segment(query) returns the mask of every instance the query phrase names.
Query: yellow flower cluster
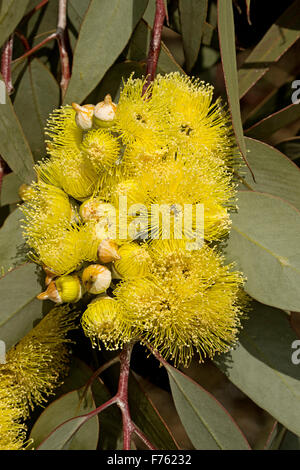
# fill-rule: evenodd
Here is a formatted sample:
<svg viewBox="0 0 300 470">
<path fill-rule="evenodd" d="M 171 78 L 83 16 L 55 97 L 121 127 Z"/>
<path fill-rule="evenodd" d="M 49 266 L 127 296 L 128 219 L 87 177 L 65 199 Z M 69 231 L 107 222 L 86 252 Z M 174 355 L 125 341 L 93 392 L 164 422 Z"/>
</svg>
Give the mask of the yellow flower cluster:
<svg viewBox="0 0 300 470">
<path fill-rule="evenodd" d="M 49 157 L 36 166 L 38 181 L 25 191 L 23 210 L 25 215 L 24 234 L 31 249 L 31 257 L 43 266 L 46 273 L 46 290 L 39 298 L 48 298 L 58 303 L 78 301 L 83 295 L 88 305 L 82 317 L 82 327 L 94 346 L 103 344 L 111 350 L 133 340 L 149 343 L 166 357 L 172 358 L 176 363 L 188 364 L 195 349 L 202 359 L 227 350 L 236 339 L 243 303 L 241 294 L 243 281 L 240 273 L 233 271 L 232 266 L 225 266 L 217 247 L 230 230 L 230 211 L 235 205 L 236 186 L 233 179 L 233 169 L 239 162 L 228 114 L 219 101 L 213 102 L 213 87 L 204 83 L 176 73 L 158 77 L 143 95 L 144 80 L 131 78 L 124 84 L 117 106 L 107 95 L 97 106 L 73 104 L 56 110 L 49 119 L 46 130 Z M 185 207 L 202 206 L 204 244 L 188 251 L 186 243 L 196 232 L 199 224 L 198 213 L 192 210 L 190 214 L 191 225 L 185 227 Z M 167 219 L 159 211 L 156 218 L 149 216 L 156 207 L 168 209 Z M 130 207 L 124 216 L 124 199 Z M 167 238 L 163 221 L 169 230 Z"/>
<path fill-rule="evenodd" d="M 53 308 L 40 323 L 23 338 L 18 344 L 8 351 L 5 364 L 0 364 L 0 450 L 21 450 L 26 444 L 26 428 L 23 423 L 33 408 L 46 402 L 48 396 L 53 394 L 55 388 L 61 384 L 61 380 L 66 374 L 68 369 L 69 353 L 67 334 L 69 330 L 74 329 L 75 314 L 71 312 L 67 305 Z"/>
</svg>

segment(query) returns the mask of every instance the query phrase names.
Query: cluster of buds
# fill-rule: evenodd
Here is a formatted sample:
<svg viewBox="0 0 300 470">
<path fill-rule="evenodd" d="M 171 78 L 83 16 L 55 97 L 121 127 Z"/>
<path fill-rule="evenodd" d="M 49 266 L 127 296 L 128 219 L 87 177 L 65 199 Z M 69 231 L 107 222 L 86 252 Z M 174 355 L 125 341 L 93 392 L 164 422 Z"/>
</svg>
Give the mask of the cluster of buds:
<svg viewBox="0 0 300 470">
<path fill-rule="evenodd" d="M 117 107 L 112 101 L 111 95 L 107 94 L 102 102 L 100 102 L 96 105 L 88 104 L 82 106 L 76 103 L 72 103 L 72 108 L 76 111 L 76 115 L 75 120 L 77 125 L 80 129 L 84 131 L 88 131 L 94 128 L 107 128 L 111 126 L 115 118 L 116 111 Z"/>
<path fill-rule="evenodd" d="M 45 280 L 46 290 L 36 297 L 41 300 L 50 300 L 58 304 L 65 303 L 75 303 L 79 301 L 85 293 L 98 295 L 106 292 L 110 285 L 112 280 L 112 274 L 113 264 L 117 261 L 121 259 L 119 252 L 117 243 L 109 239 L 105 239 L 100 242 L 98 249 L 98 256 L 99 264 L 91 264 L 75 274 L 59 276 L 53 271 L 46 266 L 43 267 L 46 275 Z M 104 264 L 110 265 L 110 268 Z"/>
</svg>

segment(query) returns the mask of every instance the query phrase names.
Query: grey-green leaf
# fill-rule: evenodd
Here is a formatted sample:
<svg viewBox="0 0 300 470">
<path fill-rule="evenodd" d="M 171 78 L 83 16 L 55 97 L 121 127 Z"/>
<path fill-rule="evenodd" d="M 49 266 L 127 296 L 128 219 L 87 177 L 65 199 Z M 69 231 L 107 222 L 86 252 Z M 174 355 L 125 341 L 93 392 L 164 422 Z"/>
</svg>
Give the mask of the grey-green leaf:
<svg viewBox="0 0 300 470">
<path fill-rule="evenodd" d="M 250 296 L 263 303 L 285 310 L 300 311 L 300 292 L 299 288 L 300 276 L 300 254 L 299 245 L 300 223 L 300 212 L 293 206 L 284 200 L 269 194 L 250 191 L 239 191 L 238 196 L 238 213 L 232 214 L 232 226 L 227 245 L 224 250 L 229 262 L 235 262 L 237 266 L 246 276 L 245 289 Z"/>
<path fill-rule="evenodd" d="M 17 209 L 9 215 L 5 221 L 4 225 L 0 228 L 0 265 L 1 275 L 3 275 L 10 269 L 14 268 L 26 260 L 27 256 L 26 257 L 27 251 L 24 245 L 24 240 L 22 234 L 22 230 L 20 226 L 21 220 L 24 216 L 20 210 Z"/>
<path fill-rule="evenodd" d="M 33 322 L 41 316 L 42 308 L 42 302 L 34 298 L 41 290 L 36 271 L 36 265 L 30 263 L 26 263 L 9 272 L 0 279 L 0 296 L 1 300 L 0 307 L 0 338 L 6 342 L 7 348 L 11 347 L 33 327 Z"/>
<path fill-rule="evenodd" d="M 88 420 L 82 425 L 86 418 L 82 416 L 95 409 L 95 405 L 91 390 L 89 388 L 83 398 L 84 387 L 68 393 L 62 396 L 49 405 L 42 413 L 32 428 L 30 436 L 33 440 L 33 447 L 42 450 L 96 450 L 99 437 L 99 424 L 98 417 L 96 416 Z M 68 422 L 58 429 L 55 430 L 60 424 L 75 417 L 75 419 Z"/>
<path fill-rule="evenodd" d="M 208 1 L 206 0 L 179 0 L 179 6 L 182 35 L 183 44 L 186 62 L 187 71 L 191 71 L 196 62 L 199 53 L 205 20 L 207 15 Z"/>
<path fill-rule="evenodd" d="M 225 355 L 220 356 L 215 362 L 233 383 L 261 407 L 267 411 L 282 424 L 296 434 L 300 434 L 300 366 L 292 363 L 292 353 L 296 351 L 292 348 L 292 344 L 297 337 L 289 325 L 287 315 L 280 310 L 254 302 L 253 307 L 249 314 L 249 318 L 244 321 L 237 347 Z"/>
<path fill-rule="evenodd" d="M 20 123 L 16 115 L 10 99 L 6 93 L 6 104 L 0 104 L 0 154 L 10 167 L 16 174 L 22 182 L 30 183 L 34 177 L 33 165 L 34 163 L 32 154 L 29 146 L 24 134 Z"/>
<path fill-rule="evenodd" d="M 50 112 L 59 106 L 60 94 L 60 90 L 58 84 L 48 68 L 44 65 L 38 59 L 34 59 L 27 67 L 19 86 L 14 103 L 16 113 L 22 125 L 26 137 L 29 143 L 35 159 L 36 160 L 43 158 L 46 152 L 44 130 L 45 125 Z"/>
<path fill-rule="evenodd" d="M 283 198 L 300 210 L 300 169 L 288 158 L 276 149 L 265 143 L 249 138 L 245 138 L 247 149 L 247 158 L 255 177 L 255 183 L 253 180 L 249 170 L 245 169 L 243 177 L 246 184 L 240 189 L 251 188 L 256 191 L 266 192 Z"/>
<path fill-rule="evenodd" d="M 18 0 L 3 0 L 0 4 L 0 46 L 2 46 L 5 41 L 8 37 L 14 30 L 22 18 L 27 8 L 29 0 L 22 0 L 21 2 Z"/>
<path fill-rule="evenodd" d="M 129 0 L 125 2 L 122 0 L 92 0 L 82 23 L 79 36 L 74 53 L 74 59 L 71 79 L 65 97 L 65 103 L 70 103 L 73 101 L 82 102 L 86 97 L 96 86 L 109 68 L 114 62 L 126 46 L 134 29 L 141 18 L 147 6 L 147 0 L 140 0 L 137 2 L 133 0 Z"/>
<path fill-rule="evenodd" d="M 199 450 L 249 450 L 250 447 L 246 439 L 232 418 L 222 405 L 208 392 L 198 384 L 165 362 L 165 366 L 168 372 L 172 393 L 176 408 L 182 422 L 195 448 Z"/>
<path fill-rule="evenodd" d="M 14 204 L 19 202 L 20 198 L 18 192 L 22 182 L 15 173 L 11 172 L 3 177 L 1 190 L 0 197 L 1 203 L 0 205 L 3 206 L 9 204 Z M 0 265 L 1 263 L 1 258 L 0 260 Z"/>
<path fill-rule="evenodd" d="M 218 26 L 220 50 L 226 87 L 234 132 L 236 137 L 239 148 L 245 161 L 246 161 L 246 147 L 244 139 L 240 108 L 238 88 L 238 80 L 236 54 L 235 39 L 235 33 L 233 11 L 232 2 L 225 0 L 218 0 Z"/>
</svg>

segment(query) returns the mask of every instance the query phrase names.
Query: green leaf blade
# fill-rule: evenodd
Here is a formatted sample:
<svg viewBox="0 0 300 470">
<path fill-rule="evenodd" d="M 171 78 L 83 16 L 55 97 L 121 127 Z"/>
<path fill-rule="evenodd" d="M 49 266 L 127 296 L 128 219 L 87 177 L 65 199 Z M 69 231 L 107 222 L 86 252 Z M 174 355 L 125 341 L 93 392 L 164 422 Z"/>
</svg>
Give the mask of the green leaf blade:
<svg viewBox="0 0 300 470">
<path fill-rule="evenodd" d="M 300 376 L 299 365 L 293 364 L 291 356 L 294 351 L 291 346 L 296 336 L 290 327 L 285 313 L 277 309 L 254 302 L 253 307 L 249 313 L 249 318 L 244 321 L 237 346 L 230 352 L 215 359 L 215 363 L 227 376 L 231 381 L 258 405 L 267 411 L 282 424 L 296 434 L 300 435 Z"/>
<path fill-rule="evenodd" d="M 118 57 L 127 44 L 134 29 L 138 22 L 141 18 L 147 6 L 147 0 L 141 0 L 138 2 L 131 0 L 125 2 L 121 0 L 92 0 L 82 23 L 74 54 L 74 60 L 71 79 L 66 94 L 64 102 L 69 104 L 73 101 L 82 102 L 101 80 L 105 73 Z"/>
<path fill-rule="evenodd" d="M 246 439 L 238 427 L 224 407 L 209 393 L 205 389 L 165 362 L 165 365 L 169 376 L 172 393 L 177 411 L 186 430 L 195 448 L 199 450 L 228 450 L 230 449 L 249 450 L 250 447 Z"/>
</svg>

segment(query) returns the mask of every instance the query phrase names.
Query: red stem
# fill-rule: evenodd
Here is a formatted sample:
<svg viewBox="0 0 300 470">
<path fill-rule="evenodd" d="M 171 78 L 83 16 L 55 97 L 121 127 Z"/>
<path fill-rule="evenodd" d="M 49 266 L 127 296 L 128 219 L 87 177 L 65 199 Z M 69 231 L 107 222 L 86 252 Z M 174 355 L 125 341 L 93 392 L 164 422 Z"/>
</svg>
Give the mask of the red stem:
<svg viewBox="0 0 300 470">
<path fill-rule="evenodd" d="M 31 10 L 25 15 L 22 21 L 23 22 L 24 22 L 30 19 L 33 14 L 40 9 L 50 1 L 48 0 L 43 0 L 39 3 Z"/>
<path fill-rule="evenodd" d="M 13 54 L 13 35 L 11 35 L 7 41 L 5 43 L 2 50 L 1 65 L 1 73 L 6 86 L 7 92 L 9 96 L 13 91 L 13 88 L 11 76 L 12 52 Z"/>
<path fill-rule="evenodd" d="M 67 48 L 67 32 L 66 28 L 67 20 L 67 0 L 59 0 L 58 22 L 56 35 L 58 42 L 59 50 L 60 54 L 61 68 L 62 75 L 60 84 L 62 93 L 62 97 L 63 99 L 71 76 L 69 56 Z"/>
<path fill-rule="evenodd" d="M 67 21 L 67 0 L 59 0 L 58 20 L 56 32 L 51 34 L 38 44 L 16 59 L 14 62 L 27 58 L 33 54 L 42 47 L 53 39 L 57 39 L 59 49 L 61 65 L 61 69 L 62 75 L 60 84 L 62 93 L 62 98 L 64 97 L 71 75 L 70 67 L 70 63 L 67 44 L 67 31 L 66 27 Z M 41 2 L 40 7 L 46 3 Z"/>
<path fill-rule="evenodd" d="M 155 77 L 157 66 L 161 45 L 161 38 L 163 25 L 167 14 L 165 7 L 164 0 L 156 0 L 156 10 L 154 22 L 148 56 L 147 60 L 146 81 L 143 90 L 143 95 Z"/>
</svg>

